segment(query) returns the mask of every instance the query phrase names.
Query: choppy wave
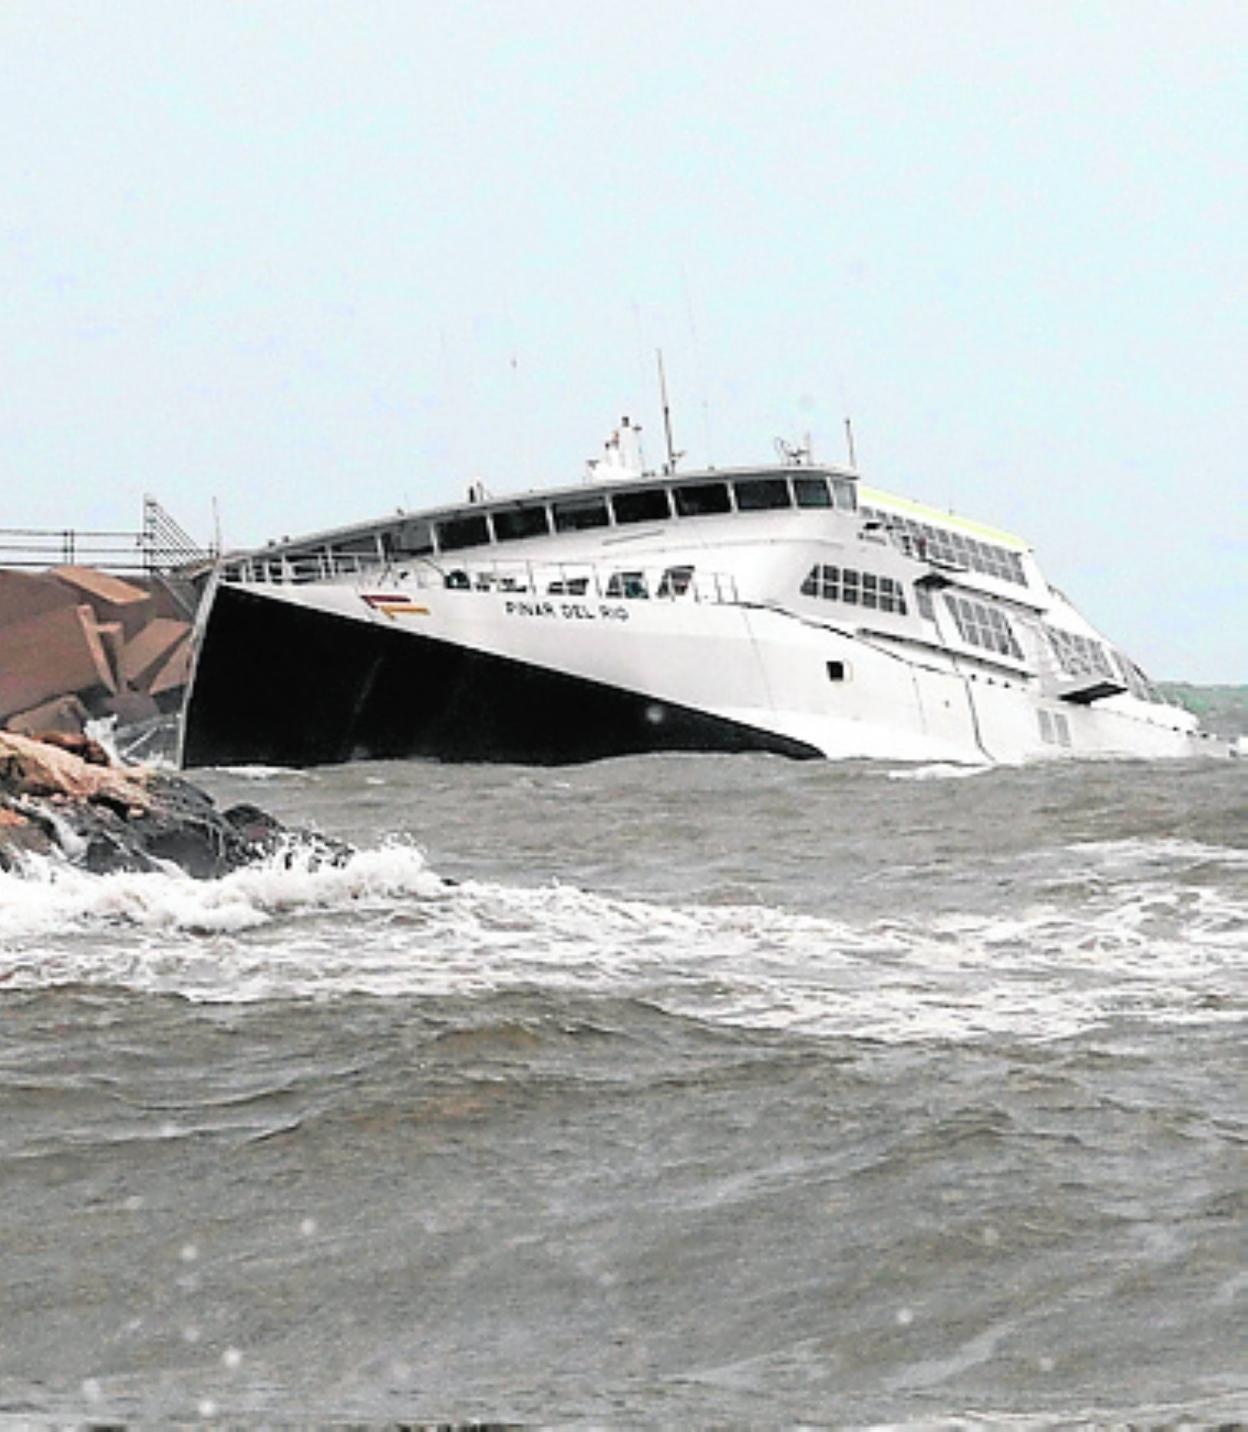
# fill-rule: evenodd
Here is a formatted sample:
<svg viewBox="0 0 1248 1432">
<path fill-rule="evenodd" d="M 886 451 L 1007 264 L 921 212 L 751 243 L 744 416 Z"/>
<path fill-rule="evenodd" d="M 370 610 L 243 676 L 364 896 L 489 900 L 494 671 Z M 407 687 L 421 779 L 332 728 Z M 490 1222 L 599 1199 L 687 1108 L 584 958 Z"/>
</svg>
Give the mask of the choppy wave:
<svg viewBox="0 0 1248 1432">
<path fill-rule="evenodd" d="M 414 997 L 538 988 L 639 998 L 680 1017 L 742 1027 L 884 1040 L 1065 1037 L 1113 1018 L 1179 1023 L 1241 1018 L 1248 910 L 1221 882 L 1186 885 L 1158 872 L 1180 865 L 1244 867 L 1248 852 L 1174 841 L 1119 841 L 1079 847 L 1080 854 L 1116 877 L 1079 901 L 1043 900 L 984 914 L 894 915 L 859 922 L 799 914 L 758 905 L 667 905 L 604 895 L 556 883 L 525 887 L 478 881 L 448 886 L 413 845 L 396 842 L 358 853 L 339 868 L 277 858 L 207 883 L 177 874 L 90 875 L 58 862 L 35 862 L 24 877 L 0 876 L 0 989 L 99 984 L 220 1002 L 368 995 Z"/>
</svg>

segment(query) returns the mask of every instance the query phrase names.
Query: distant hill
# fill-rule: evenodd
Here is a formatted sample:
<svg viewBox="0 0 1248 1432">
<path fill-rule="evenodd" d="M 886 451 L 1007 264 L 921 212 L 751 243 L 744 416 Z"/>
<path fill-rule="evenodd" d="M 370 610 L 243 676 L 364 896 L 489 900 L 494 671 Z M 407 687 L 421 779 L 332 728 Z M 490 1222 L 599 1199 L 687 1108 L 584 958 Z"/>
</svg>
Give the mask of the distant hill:
<svg viewBox="0 0 1248 1432">
<path fill-rule="evenodd" d="M 1162 682 L 1160 687 L 1164 694 L 1198 716 L 1205 728 L 1222 735 L 1248 735 L 1248 686 L 1205 686 L 1174 682 Z"/>
</svg>

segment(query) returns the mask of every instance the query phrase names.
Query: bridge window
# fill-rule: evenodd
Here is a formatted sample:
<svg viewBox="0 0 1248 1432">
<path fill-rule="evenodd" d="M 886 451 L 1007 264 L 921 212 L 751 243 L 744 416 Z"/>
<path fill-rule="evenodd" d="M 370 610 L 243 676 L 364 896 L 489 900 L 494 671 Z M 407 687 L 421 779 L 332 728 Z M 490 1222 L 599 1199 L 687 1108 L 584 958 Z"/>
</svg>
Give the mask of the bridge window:
<svg viewBox="0 0 1248 1432">
<path fill-rule="evenodd" d="M 738 511 L 757 511 L 789 508 L 792 504 L 787 480 L 783 478 L 770 478 L 742 479 L 734 481 L 733 486 Z"/>
<path fill-rule="evenodd" d="M 823 476 L 795 476 L 792 480 L 793 490 L 797 506 L 801 508 L 827 508 L 833 505 L 827 481 Z"/>
<path fill-rule="evenodd" d="M 660 487 L 651 487 L 615 494 L 610 498 L 616 524 L 623 525 L 665 520 L 671 516 L 667 489 Z"/>
<path fill-rule="evenodd" d="M 730 506 L 727 486 L 723 481 L 680 486 L 672 489 L 677 513 L 683 517 L 703 515 L 715 515 L 730 512 Z"/>
<path fill-rule="evenodd" d="M 532 504 L 511 509 L 497 510 L 491 514 L 496 539 L 501 542 L 548 535 L 549 529 L 547 511 L 544 504 Z"/>
<path fill-rule="evenodd" d="M 421 520 L 413 520 L 398 525 L 393 532 L 393 551 L 396 557 L 428 555 L 433 552 L 433 537 L 431 523 Z"/>
<path fill-rule="evenodd" d="M 555 530 L 561 532 L 584 530 L 610 525 L 605 498 L 593 498 L 587 500 L 581 499 L 555 503 L 552 508 Z"/>
<path fill-rule="evenodd" d="M 445 552 L 491 543 L 489 529 L 485 514 L 473 514 L 446 519 L 437 523 L 435 527 L 439 550 Z"/>
</svg>

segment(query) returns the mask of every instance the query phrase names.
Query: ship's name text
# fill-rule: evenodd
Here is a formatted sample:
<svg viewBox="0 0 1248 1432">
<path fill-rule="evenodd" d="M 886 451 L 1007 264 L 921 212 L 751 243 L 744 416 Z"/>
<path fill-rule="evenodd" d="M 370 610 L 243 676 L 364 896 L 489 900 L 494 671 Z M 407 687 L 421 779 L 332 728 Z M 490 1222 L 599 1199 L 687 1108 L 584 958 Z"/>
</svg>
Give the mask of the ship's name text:
<svg viewBox="0 0 1248 1432">
<path fill-rule="evenodd" d="M 531 601 L 506 600 L 505 605 L 505 614 L 523 617 L 533 617 L 572 621 L 627 621 L 630 614 L 624 605 L 601 603 L 595 605 L 575 602 Z"/>
</svg>

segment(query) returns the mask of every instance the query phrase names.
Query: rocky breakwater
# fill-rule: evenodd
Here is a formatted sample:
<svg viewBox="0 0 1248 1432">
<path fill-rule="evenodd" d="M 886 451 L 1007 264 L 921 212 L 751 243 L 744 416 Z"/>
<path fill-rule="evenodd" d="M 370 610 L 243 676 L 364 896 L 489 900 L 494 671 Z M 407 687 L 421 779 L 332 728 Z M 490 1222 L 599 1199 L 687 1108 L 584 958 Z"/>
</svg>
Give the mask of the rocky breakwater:
<svg viewBox="0 0 1248 1432">
<path fill-rule="evenodd" d="M 190 631 L 200 589 L 192 580 L 152 574 L 127 579 L 89 567 L 68 565 L 40 573 L 0 569 L 0 728 L 31 735 L 50 730 L 80 734 L 90 719 L 112 718 L 121 729 L 153 721 L 179 710 L 190 664 Z"/>
<path fill-rule="evenodd" d="M 349 847 L 306 832 L 291 831 L 254 805 L 239 805 L 220 811 L 207 793 L 172 773 L 116 763 L 102 747 L 85 737 L 50 733 L 35 738 L 0 730 L 0 870 L 13 870 L 30 854 L 56 854 L 91 872 L 168 870 L 172 865 L 197 878 L 213 878 L 284 850 L 302 849 L 316 862 L 341 863 L 352 853 Z"/>
</svg>

